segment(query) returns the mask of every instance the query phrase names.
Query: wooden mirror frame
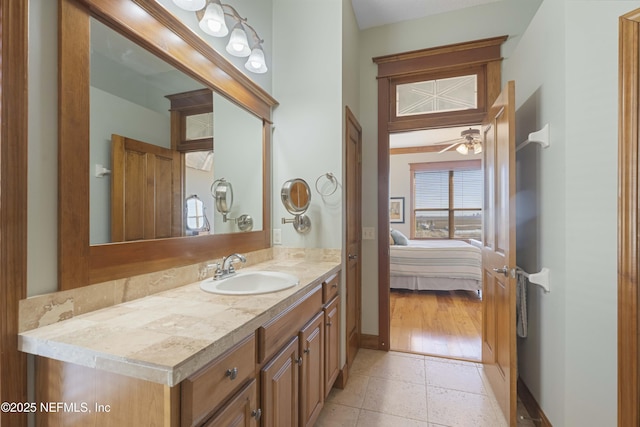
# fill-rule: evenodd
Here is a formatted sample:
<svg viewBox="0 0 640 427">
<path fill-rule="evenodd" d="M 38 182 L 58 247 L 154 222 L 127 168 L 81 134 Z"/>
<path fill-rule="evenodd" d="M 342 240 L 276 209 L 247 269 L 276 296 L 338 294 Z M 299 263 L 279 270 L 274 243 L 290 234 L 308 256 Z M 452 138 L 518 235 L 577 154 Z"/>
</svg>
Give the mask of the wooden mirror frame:
<svg viewBox="0 0 640 427">
<path fill-rule="evenodd" d="M 153 0 L 59 0 L 59 127 L 58 131 L 59 151 L 59 228 L 59 289 L 64 290 L 210 260 L 234 252 L 248 252 L 270 247 L 270 163 L 271 109 L 278 103 L 270 95 L 237 69 L 169 12 Z M 89 158 L 90 20 L 93 16 L 113 29 L 247 110 L 263 120 L 263 230 L 251 232 L 92 245 L 89 240 Z"/>
</svg>

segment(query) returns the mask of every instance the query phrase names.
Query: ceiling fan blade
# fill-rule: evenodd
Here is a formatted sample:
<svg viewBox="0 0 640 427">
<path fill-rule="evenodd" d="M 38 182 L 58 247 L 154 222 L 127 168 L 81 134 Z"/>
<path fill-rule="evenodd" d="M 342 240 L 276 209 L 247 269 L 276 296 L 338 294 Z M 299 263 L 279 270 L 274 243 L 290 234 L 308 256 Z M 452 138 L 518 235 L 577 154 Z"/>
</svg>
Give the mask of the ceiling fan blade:
<svg viewBox="0 0 640 427">
<path fill-rule="evenodd" d="M 459 143 L 464 141 L 464 139 L 459 137 L 453 139 L 442 141 L 437 142 L 436 145 L 442 145 L 452 143 Z"/>
<path fill-rule="evenodd" d="M 454 147 L 462 143 L 463 142 L 457 142 L 449 146 L 438 152 L 438 153 L 442 153 L 449 150 Z"/>
</svg>

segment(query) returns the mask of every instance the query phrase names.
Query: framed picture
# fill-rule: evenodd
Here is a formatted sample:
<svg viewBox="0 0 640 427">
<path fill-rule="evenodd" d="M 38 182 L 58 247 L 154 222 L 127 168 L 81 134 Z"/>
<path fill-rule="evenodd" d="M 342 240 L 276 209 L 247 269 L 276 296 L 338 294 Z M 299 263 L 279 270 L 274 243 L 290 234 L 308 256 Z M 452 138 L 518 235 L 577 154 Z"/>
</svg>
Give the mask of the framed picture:
<svg viewBox="0 0 640 427">
<path fill-rule="evenodd" d="M 405 214 L 404 215 L 405 198 L 404 197 L 390 197 L 389 208 L 389 215 L 391 223 L 403 223 L 406 221 L 404 220 Z"/>
</svg>

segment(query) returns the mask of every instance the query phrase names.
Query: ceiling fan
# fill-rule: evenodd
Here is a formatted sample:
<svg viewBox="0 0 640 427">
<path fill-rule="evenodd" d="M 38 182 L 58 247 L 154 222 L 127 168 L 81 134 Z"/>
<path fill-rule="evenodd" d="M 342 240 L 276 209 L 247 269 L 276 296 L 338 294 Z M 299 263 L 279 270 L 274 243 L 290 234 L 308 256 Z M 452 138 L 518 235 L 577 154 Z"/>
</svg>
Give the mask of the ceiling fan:
<svg viewBox="0 0 640 427">
<path fill-rule="evenodd" d="M 477 154 L 482 153 L 482 141 L 480 137 L 480 130 L 470 128 L 466 130 L 461 131 L 461 137 L 453 140 L 445 141 L 442 143 L 455 142 L 439 152 L 442 153 L 456 147 L 456 151 L 464 155 L 471 153 Z"/>
</svg>

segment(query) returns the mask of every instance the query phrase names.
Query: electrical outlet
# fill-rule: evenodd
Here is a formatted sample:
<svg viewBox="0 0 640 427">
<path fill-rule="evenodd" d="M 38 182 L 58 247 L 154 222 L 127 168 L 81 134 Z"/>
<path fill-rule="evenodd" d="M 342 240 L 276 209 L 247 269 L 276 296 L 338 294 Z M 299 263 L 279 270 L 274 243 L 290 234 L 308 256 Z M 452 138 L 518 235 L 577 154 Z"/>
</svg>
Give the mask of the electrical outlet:
<svg viewBox="0 0 640 427">
<path fill-rule="evenodd" d="M 273 229 L 273 244 L 282 244 L 282 240 L 281 229 Z"/>
<path fill-rule="evenodd" d="M 362 230 L 362 239 L 365 240 L 374 240 L 375 238 L 375 228 L 373 227 L 363 227 Z"/>
</svg>

